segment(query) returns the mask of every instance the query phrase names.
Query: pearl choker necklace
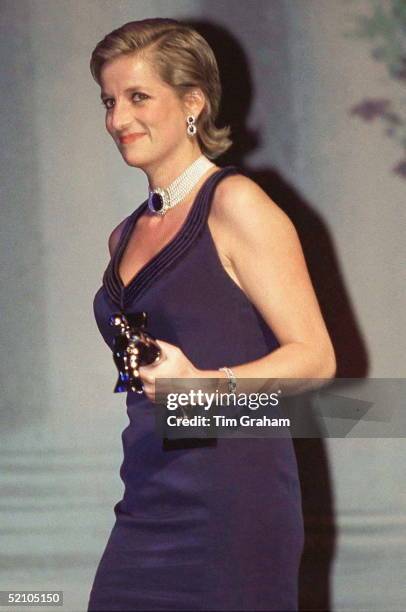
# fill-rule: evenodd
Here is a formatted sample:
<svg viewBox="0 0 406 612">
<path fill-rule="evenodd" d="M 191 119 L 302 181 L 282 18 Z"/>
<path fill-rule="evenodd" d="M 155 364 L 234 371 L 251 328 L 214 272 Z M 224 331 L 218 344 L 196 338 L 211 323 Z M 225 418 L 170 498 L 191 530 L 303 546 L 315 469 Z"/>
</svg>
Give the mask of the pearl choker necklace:
<svg viewBox="0 0 406 612">
<path fill-rule="evenodd" d="M 195 186 L 199 180 L 208 169 L 215 165 L 202 154 L 180 175 L 166 188 L 157 187 L 154 191 L 149 189 L 148 206 L 152 213 L 163 215 L 170 209 L 183 200 L 186 196 Z"/>
</svg>

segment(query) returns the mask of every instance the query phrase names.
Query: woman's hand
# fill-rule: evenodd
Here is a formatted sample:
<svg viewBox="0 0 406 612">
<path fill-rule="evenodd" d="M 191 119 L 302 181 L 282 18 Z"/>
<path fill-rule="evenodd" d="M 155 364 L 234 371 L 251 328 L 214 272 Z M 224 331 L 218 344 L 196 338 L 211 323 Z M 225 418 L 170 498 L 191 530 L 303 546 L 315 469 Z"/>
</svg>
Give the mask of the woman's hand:
<svg viewBox="0 0 406 612">
<path fill-rule="evenodd" d="M 144 386 L 144 392 L 150 400 L 155 401 L 155 380 L 159 378 L 182 378 L 184 379 L 197 378 L 201 375 L 201 371 L 195 367 L 178 346 L 176 346 L 161 340 L 156 340 L 161 350 L 161 357 L 157 363 L 146 366 L 139 367 L 139 374 Z"/>
</svg>

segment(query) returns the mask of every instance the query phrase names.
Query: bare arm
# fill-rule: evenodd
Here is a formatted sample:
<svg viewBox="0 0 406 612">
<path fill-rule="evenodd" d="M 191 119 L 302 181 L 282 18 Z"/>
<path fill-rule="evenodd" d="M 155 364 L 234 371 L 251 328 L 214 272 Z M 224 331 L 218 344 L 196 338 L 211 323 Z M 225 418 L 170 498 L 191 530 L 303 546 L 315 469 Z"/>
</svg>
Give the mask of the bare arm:
<svg viewBox="0 0 406 612">
<path fill-rule="evenodd" d="M 219 186 L 213 204 L 212 214 L 221 236 L 221 247 L 238 279 L 240 286 L 274 332 L 281 346 L 271 353 L 260 359 L 233 367 L 236 376 L 241 379 L 259 378 L 286 379 L 328 379 L 334 376 L 336 369 L 335 354 L 310 278 L 300 242 L 295 227 L 289 218 L 276 203 L 272 201 L 258 185 L 246 177 L 239 175 L 226 178 Z M 207 370 L 202 374 L 207 377 L 218 378 L 218 371 Z M 316 386 L 309 381 L 292 392 Z M 255 380 L 247 385 L 256 390 Z"/>
</svg>

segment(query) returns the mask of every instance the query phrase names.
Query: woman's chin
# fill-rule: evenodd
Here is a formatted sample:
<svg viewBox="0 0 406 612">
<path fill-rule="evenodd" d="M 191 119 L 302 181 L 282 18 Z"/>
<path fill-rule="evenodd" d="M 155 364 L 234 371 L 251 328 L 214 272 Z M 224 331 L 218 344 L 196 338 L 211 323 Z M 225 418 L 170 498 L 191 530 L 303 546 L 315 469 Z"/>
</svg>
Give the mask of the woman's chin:
<svg viewBox="0 0 406 612">
<path fill-rule="evenodd" d="M 127 165 L 145 170 L 145 169 L 153 167 L 158 163 L 160 158 L 156 156 L 152 156 L 147 154 L 140 151 L 129 151 L 121 150 L 122 156 Z"/>
<path fill-rule="evenodd" d="M 122 156 L 127 165 L 134 167 L 142 167 L 143 165 L 146 161 L 145 156 L 140 155 L 133 152 L 132 153 L 128 152 L 129 153 L 125 152 L 122 151 Z"/>
</svg>

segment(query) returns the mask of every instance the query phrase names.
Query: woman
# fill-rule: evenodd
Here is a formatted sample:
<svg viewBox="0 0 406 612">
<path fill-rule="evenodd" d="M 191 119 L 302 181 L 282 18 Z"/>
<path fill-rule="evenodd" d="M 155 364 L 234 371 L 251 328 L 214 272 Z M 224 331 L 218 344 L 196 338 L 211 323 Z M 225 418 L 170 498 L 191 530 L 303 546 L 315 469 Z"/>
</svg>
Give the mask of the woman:
<svg viewBox="0 0 406 612">
<path fill-rule="evenodd" d="M 230 147 L 229 130 L 215 127 L 221 91 L 216 60 L 206 41 L 194 29 L 173 20 L 150 19 L 126 24 L 103 38 L 92 54 L 91 69 L 106 109 L 106 127 L 127 164 L 144 171 L 149 181 L 149 198 L 111 233 L 109 243 L 111 259 L 94 302 L 96 320 L 103 337 L 112 349 L 113 331 L 108 321 L 113 312 L 148 312 L 148 331 L 157 338 L 163 354 L 156 364 L 139 368 L 145 393 L 127 392 L 128 427 L 122 433 L 124 457 L 120 472 L 125 488 L 123 499 L 115 505 L 116 521 L 96 573 L 88 610 L 297 610 L 297 573 L 303 546 L 303 523 L 297 466 L 291 438 L 261 439 L 218 438 L 205 443 L 181 443 L 168 448 L 156 434 L 154 415 L 156 378 L 222 378 L 231 390 L 240 379 L 271 378 L 331 378 L 335 371 L 334 352 L 313 291 L 296 231 L 287 216 L 256 184 L 233 167 L 221 168 L 210 162 Z"/>
</svg>

